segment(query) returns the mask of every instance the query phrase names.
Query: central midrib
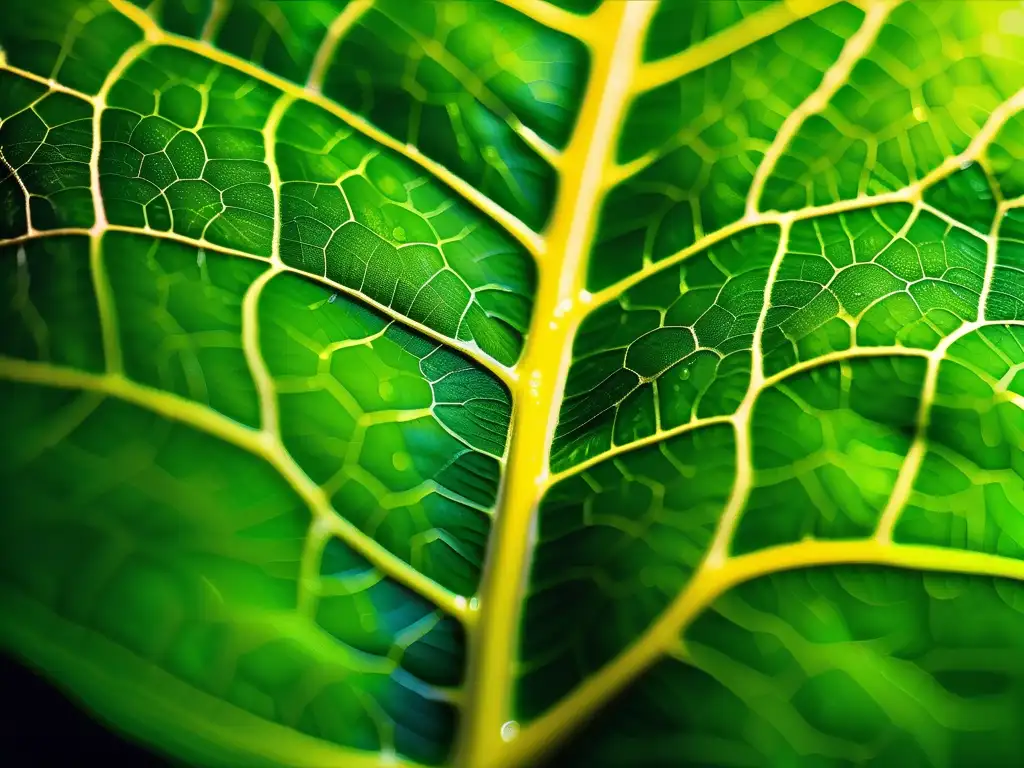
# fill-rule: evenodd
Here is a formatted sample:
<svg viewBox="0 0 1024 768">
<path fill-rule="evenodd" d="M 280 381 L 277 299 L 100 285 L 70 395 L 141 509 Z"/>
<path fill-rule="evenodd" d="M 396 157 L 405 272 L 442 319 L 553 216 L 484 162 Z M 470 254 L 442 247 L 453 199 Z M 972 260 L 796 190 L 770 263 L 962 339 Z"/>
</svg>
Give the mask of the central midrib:
<svg viewBox="0 0 1024 768">
<path fill-rule="evenodd" d="M 507 744 L 501 727 L 511 718 L 515 662 L 523 600 L 536 526 L 536 511 L 550 475 L 550 450 L 571 356 L 572 340 L 586 309 L 584 286 L 586 260 L 604 185 L 602 179 L 614 152 L 636 67 L 640 63 L 643 38 L 655 8 L 655 3 L 605 3 L 586 20 L 594 35 L 589 40 L 591 67 L 576 129 L 562 157 L 562 175 L 551 221 L 544 234 L 535 306 L 515 389 L 510 451 L 484 570 L 476 616 L 469 626 L 469 662 L 466 688 L 467 698 L 456 746 L 455 765 L 471 768 L 505 765 Z"/>
</svg>

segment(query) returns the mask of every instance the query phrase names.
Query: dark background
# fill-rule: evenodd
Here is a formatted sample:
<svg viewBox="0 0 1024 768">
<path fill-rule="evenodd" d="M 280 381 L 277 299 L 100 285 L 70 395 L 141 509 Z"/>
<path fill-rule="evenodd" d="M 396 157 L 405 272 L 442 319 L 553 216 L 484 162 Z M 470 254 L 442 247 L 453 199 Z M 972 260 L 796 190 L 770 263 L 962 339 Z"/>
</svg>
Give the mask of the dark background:
<svg viewBox="0 0 1024 768">
<path fill-rule="evenodd" d="M 40 676 L 4 654 L 0 654 L 0 690 L 3 694 L 3 715 L 0 719 L 0 741 L 3 751 L 3 763 L 6 768 L 66 768 L 78 765 L 95 765 L 110 768 L 183 768 L 182 764 L 176 764 L 116 735 L 90 716 L 60 690 Z"/>
</svg>

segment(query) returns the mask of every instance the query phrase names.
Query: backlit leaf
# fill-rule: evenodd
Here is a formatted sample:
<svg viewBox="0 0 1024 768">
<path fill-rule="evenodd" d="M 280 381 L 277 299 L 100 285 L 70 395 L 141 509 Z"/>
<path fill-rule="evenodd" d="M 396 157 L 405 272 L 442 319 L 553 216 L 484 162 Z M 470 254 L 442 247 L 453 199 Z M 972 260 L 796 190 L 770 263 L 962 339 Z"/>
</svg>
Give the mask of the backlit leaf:
<svg viewBox="0 0 1024 768">
<path fill-rule="evenodd" d="M 1024 595 L 1024 6 L 997 0 L 442 0 L 48 0 L 26 4 L 0 25 L 0 410 L 0 644 L 120 732 L 194 766 L 795 766 L 1012 766 L 1024 763 Z"/>
</svg>

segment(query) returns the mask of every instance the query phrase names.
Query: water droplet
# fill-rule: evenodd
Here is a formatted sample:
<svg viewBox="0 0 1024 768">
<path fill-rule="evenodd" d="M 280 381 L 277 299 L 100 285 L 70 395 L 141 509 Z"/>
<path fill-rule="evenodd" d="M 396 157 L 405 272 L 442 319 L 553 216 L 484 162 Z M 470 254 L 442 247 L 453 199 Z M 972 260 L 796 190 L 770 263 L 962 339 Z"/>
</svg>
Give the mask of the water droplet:
<svg viewBox="0 0 1024 768">
<path fill-rule="evenodd" d="M 501 738 L 506 742 L 510 742 L 518 736 L 520 729 L 518 722 L 514 721 L 508 721 L 501 726 Z"/>
<path fill-rule="evenodd" d="M 913 114 L 915 118 L 920 122 L 924 122 L 927 118 L 927 110 L 922 106 L 918 105 L 913 108 Z"/>
<path fill-rule="evenodd" d="M 394 385 L 389 381 L 380 381 L 378 385 L 378 395 L 385 401 L 390 401 L 394 395 Z"/>
<path fill-rule="evenodd" d="M 335 293 L 329 297 L 328 302 L 330 304 L 334 303 L 336 300 L 338 295 Z"/>
<path fill-rule="evenodd" d="M 406 230 L 402 227 L 395 227 L 392 232 L 392 236 L 395 241 L 402 243 L 406 242 Z"/>
<path fill-rule="evenodd" d="M 691 373 L 689 368 L 684 368 L 681 372 L 681 379 L 686 380 L 690 377 Z"/>
<path fill-rule="evenodd" d="M 392 463 L 395 469 L 399 471 L 406 471 L 411 465 L 411 459 L 410 455 L 404 452 L 395 452 L 392 457 Z"/>
<path fill-rule="evenodd" d="M 205 263 L 206 259 L 206 255 L 205 251 L 200 249 L 197 254 L 197 261 L 196 259 L 197 266 L 202 267 Z"/>
</svg>

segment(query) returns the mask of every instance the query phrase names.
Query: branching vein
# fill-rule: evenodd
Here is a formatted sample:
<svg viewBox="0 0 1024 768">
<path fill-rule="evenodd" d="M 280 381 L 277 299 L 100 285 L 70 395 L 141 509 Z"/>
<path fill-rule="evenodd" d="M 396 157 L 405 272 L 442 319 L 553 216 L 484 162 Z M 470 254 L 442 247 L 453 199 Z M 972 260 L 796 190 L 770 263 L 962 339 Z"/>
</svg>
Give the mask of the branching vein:
<svg viewBox="0 0 1024 768">
<path fill-rule="evenodd" d="M 0 379 L 17 382 L 99 393 L 122 400 L 218 438 L 262 458 L 275 468 L 305 502 L 324 526 L 385 574 L 430 600 L 454 617 L 465 614 L 465 598 L 455 595 L 422 574 L 336 514 L 325 495 L 268 433 L 247 427 L 203 405 L 167 392 L 139 384 L 117 374 L 94 374 L 38 362 L 0 358 Z"/>
</svg>

